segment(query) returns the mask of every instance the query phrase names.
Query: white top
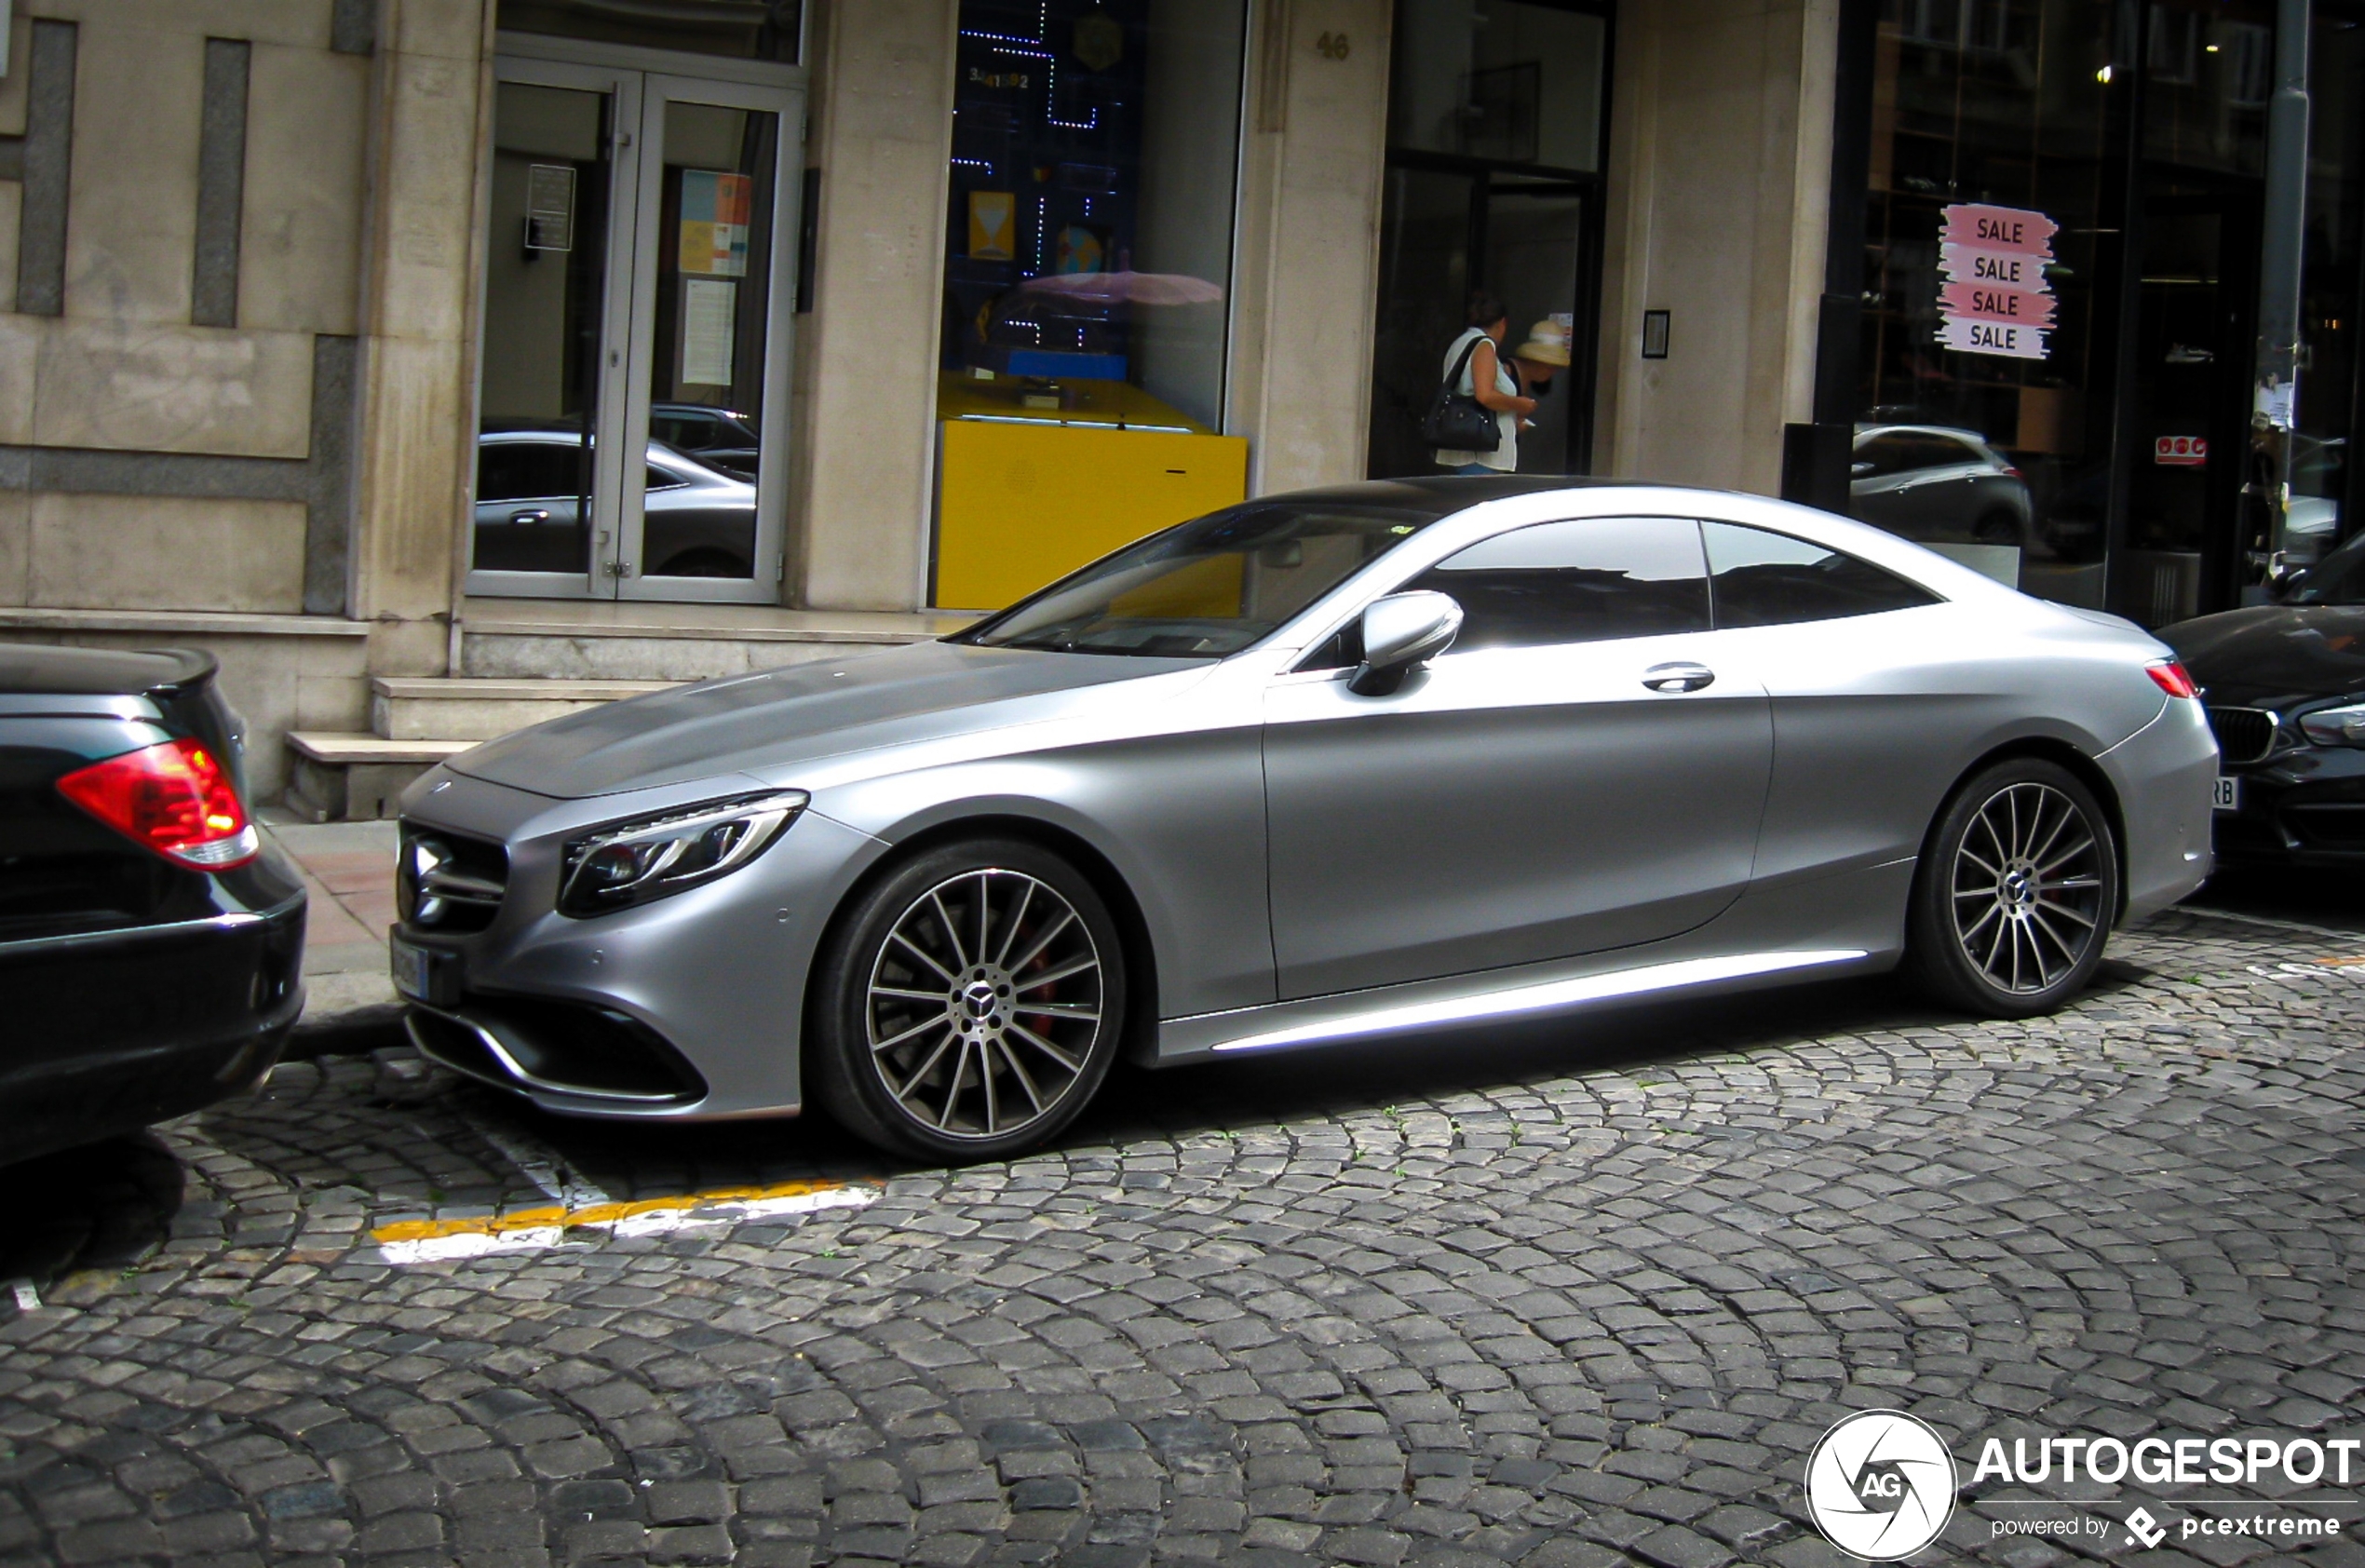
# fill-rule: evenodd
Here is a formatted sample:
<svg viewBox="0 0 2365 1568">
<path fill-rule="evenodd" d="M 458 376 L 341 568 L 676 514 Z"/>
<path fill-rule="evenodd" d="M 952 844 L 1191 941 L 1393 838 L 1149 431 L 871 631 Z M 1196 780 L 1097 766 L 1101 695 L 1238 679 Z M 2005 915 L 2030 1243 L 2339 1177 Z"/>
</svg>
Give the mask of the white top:
<svg viewBox="0 0 2365 1568">
<path fill-rule="evenodd" d="M 1516 471 L 1517 415 L 1503 410 L 1495 413 L 1501 439 L 1493 452 L 1434 451 L 1435 462 L 1442 467 L 1460 468 L 1474 464 L 1503 472 Z M 1440 377 L 1452 372 L 1465 347 L 1488 336 L 1480 328 L 1466 328 L 1447 350 L 1439 367 Z M 1499 345 L 1496 346 L 1495 389 L 1507 396 L 1519 396 L 1519 387 Z M 1470 363 L 1462 368 L 1455 391 L 1466 396 L 1475 396 L 1475 353 Z"/>
</svg>

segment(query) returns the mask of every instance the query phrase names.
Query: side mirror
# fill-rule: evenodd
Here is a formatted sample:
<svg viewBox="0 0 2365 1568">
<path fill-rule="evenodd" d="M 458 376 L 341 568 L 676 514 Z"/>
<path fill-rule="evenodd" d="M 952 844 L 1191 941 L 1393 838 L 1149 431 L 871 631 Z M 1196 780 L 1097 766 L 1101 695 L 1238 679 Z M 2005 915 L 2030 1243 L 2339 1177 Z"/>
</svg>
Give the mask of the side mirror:
<svg viewBox="0 0 2365 1568">
<path fill-rule="evenodd" d="M 1385 695 L 1398 689 L 1407 672 L 1447 650 L 1457 635 L 1464 617 L 1461 606 L 1449 595 L 1433 591 L 1411 591 L 1383 597 L 1366 607 L 1360 618 L 1364 658 L 1348 682 L 1350 691 L 1362 696 Z"/>
</svg>

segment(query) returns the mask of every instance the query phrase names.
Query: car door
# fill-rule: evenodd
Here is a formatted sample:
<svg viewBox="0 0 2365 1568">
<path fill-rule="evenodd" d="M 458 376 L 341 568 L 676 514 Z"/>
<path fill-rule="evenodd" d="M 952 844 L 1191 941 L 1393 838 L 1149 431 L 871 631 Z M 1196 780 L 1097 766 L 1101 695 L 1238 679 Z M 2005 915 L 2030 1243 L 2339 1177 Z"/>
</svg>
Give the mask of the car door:
<svg viewBox="0 0 2365 1568">
<path fill-rule="evenodd" d="M 1280 996 L 1301 997 L 1595 952 L 1671 936 L 1712 919 L 1747 885 L 1772 756 L 1767 700 L 1750 671 L 1723 657 L 1710 627 L 1699 526 L 1689 519 L 1618 518 L 1550 522 L 1514 530 L 1466 547 L 1406 586 L 1452 594 L 1466 617 L 1454 646 L 1386 696 L 1357 696 L 1343 677 L 1357 649 L 1321 650 L 1267 689 L 1264 736 L 1271 909 Z"/>
</svg>

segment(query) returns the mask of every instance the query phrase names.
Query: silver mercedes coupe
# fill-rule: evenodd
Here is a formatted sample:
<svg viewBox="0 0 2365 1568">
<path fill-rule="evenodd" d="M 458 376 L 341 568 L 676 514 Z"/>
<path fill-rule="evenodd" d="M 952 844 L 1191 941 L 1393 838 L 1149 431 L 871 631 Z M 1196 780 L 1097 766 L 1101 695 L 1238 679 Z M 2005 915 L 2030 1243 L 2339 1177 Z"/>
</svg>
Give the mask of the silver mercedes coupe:
<svg viewBox="0 0 2365 1568">
<path fill-rule="evenodd" d="M 395 968 L 415 1044 L 431 1059 L 560 1113 L 674 1120 L 791 1115 L 815 1101 L 860 1137 L 930 1160 L 1007 1156 L 1055 1135 L 1087 1104 L 1119 1052 L 1154 1067 L 1654 998 L 1908 967 L 1944 1003 L 1986 1017 L 2053 1009 L 2089 981 L 2113 926 L 2176 901 L 2208 874 L 2216 750 L 2195 690 L 2169 649 L 2125 620 L 2031 600 L 1908 542 L 1826 514 L 1748 495 L 1620 483 L 1456 477 L 1344 486 L 1260 498 L 1152 535 L 946 640 L 709 682 L 566 717 L 477 748 L 426 775 L 404 797 Z"/>
</svg>

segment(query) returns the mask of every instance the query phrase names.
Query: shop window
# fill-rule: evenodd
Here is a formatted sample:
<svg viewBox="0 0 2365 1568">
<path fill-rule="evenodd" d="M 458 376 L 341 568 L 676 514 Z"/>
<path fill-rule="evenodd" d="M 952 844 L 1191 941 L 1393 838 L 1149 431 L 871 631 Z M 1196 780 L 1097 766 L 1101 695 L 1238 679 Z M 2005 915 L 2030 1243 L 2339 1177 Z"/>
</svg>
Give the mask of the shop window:
<svg viewBox="0 0 2365 1568">
<path fill-rule="evenodd" d="M 938 396 L 939 432 L 931 602 L 967 609 L 994 608 L 1142 535 L 1243 498 L 1247 443 L 1223 436 L 1246 21 L 1246 0 L 963 0 L 959 7 Z"/>
<path fill-rule="evenodd" d="M 501 29 L 750 60 L 789 63 L 798 62 L 804 0 L 499 0 L 497 24 Z"/>
<path fill-rule="evenodd" d="M 939 412 L 1210 432 L 1223 426 L 1245 7 L 1237 0 L 962 0 L 956 65 Z"/>
<path fill-rule="evenodd" d="M 2266 175 L 2277 7 L 2263 0 L 2148 0 L 2140 12 L 2101 0 L 2008 0 L 1984 22 L 1969 0 L 1886 0 L 1875 35 L 1859 389 L 1848 504 L 1855 516 L 1947 551 L 2038 595 L 2109 609 L 2156 626 L 2267 595 L 2270 567 L 2306 565 L 2355 529 L 2360 254 L 2365 254 L 2365 4 L 2323 0 L 2313 8 L 2307 147 L 2307 185 L 2304 208 L 2277 202 Z M 2297 375 L 2261 369 L 2264 235 L 2297 226 L 2302 269 Z M 1985 55 L 2000 39 L 2010 69 Z"/>
</svg>

